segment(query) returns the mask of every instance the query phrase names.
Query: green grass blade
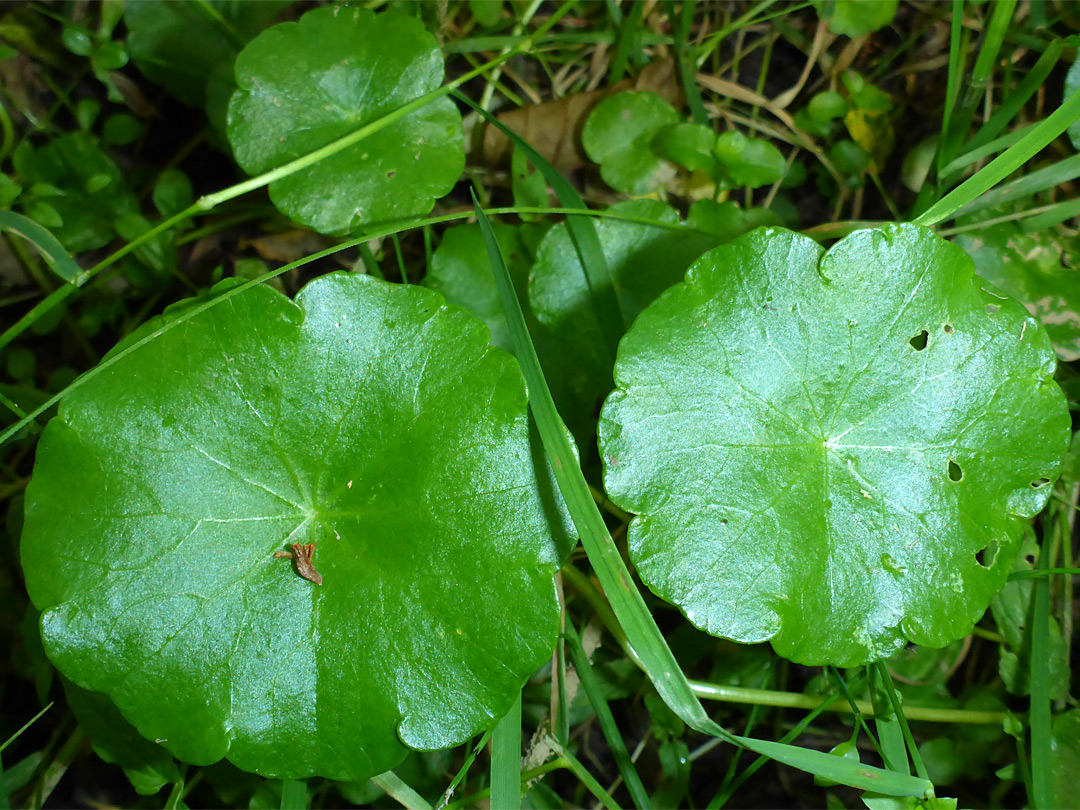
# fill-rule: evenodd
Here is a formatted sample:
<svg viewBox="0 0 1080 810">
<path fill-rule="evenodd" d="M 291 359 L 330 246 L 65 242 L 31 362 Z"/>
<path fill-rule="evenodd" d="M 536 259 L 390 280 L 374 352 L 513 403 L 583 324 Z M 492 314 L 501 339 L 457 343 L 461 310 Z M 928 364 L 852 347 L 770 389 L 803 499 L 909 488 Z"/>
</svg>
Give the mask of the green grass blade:
<svg viewBox="0 0 1080 810">
<path fill-rule="evenodd" d="M 674 0 L 667 0 L 665 5 L 674 39 L 674 48 L 677 60 L 678 71 L 682 87 L 694 123 L 709 127 L 710 122 L 696 79 L 697 68 L 696 57 L 687 42 L 688 35 L 692 27 L 696 4 L 690 0 L 683 0 L 680 16 L 676 17 Z"/>
<path fill-rule="evenodd" d="M 10 802 L 9 798 L 10 792 L 8 788 L 7 781 L 3 765 L 2 755 L 0 755 L 0 810 L 10 810 Z"/>
<path fill-rule="evenodd" d="M 280 806 L 281 810 L 307 810 L 308 806 L 308 795 L 307 784 L 301 780 L 284 780 L 282 783 L 282 789 Z"/>
<path fill-rule="evenodd" d="M 392 798 L 408 810 L 432 810 L 431 805 L 418 793 L 414 790 L 391 770 L 370 778 L 373 782 L 381 788 Z"/>
<path fill-rule="evenodd" d="M 585 786 L 601 803 L 608 810 L 621 810 L 621 808 L 593 776 L 588 771 L 583 764 L 560 744 L 551 738 L 550 743 L 552 747 L 567 763 L 570 769 Z M 492 807 L 499 807 L 493 802 Z"/>
<path fill-rule="evenodd" d="M 567 216 L 567 225 L 585 275 L 600 326 L 605 339 L 605 345 L 613 365 L 618 343 L 626 327 L 613 280 L 594 225 L 590 219 L 578 216 Z M 565 178 L 528 143 L 465 95 L 455 91 L 454 97 L 469 106 L 507 136 L 516 147 L 520 148 L 543 175 L 563 206 L 567 208 L 586 208 L 584 200 Z"/>
<path fill-rule="evenodd" d="M 186 776 L 186 772 L 173 784 L 162 810 L 175 810 L 184 806 L 182 801 L 185 790 Z"/>
<path fill-rule="evenodd" d="M 970 152 L 990 143 L 1016 116 L 1029 99 L 1041 88 L 1060 57 L 1063 47 L 1061 40 L 1055 40 L 1049 44 L 1036 63 L 1012 93 L 1007 96 L 985 124 L 980 128 L 965 146 L 965 151 Z"/>
<path fill-rule="evenodd" d="M 10 211 L 0 211 L 0 230 L 21 238 L 27 241 L 37 250 L 53 273 L 70 284 L 77 286 L 82 284 L 88 276 L 88 272 L 82 269 L 67 252 L 51 232 L 33 220 Z"/>
<path fill-rule="evenodd" d="M 916 772 L 921 778 L 928 778 L 926 769 L 906 718 L 899 694 L 895 687 L 891 674 L 885 661 L 876 664 L 879 670 L 880 676 L 887 691 L 892 706 L 896 721 L 902 733 L 902 738 L 911 761 L 914 765 Z"/>
<path fill-rule="evenodd" d="M 484 748 L 490 740 L 493 732 L 489 730 L 483 735 L 479 741 L 466 756 L 464 762 L 436 805 L 435 810 L 442 808 L 447 806 L 457 787 L 465 777 L 472 765 L 476 757 Z"/>
<path fill-rule="evenodd" d="M 989 24 L 985 27 L 983 39 L 969 80 L 958 104 L 954 110 L 950 131 L 942 133 L 946 141 L 949 158 L 957 154 L 971 124 L 980 99 L 987 87 L 1005 36 L 1007 32 L 1018 0 L 999 0 L 994 5 Z"/>
<path fill-rule="evenodd" d="M 1080 90 L 1076 90 L 1062 105 L 1017 143 L 914 220 L 915 223 L 930 226 L 950 217 L 1016 170 L 1067 129 L 1080 115 Z"/>
<path fill-rule="evenodd" d="M 638 44 L 638 32 L 642 29 L 641 20 L 645 5 L 638 3 L 633 3 L 630 7 L 626 16 L 615 22 L 619 27 L 616 49 L 611 61 L 609 80 L 612 85 L 621 80 L 626 72 L 632 50 L 641 48 Z M 618 11 L 618 5 L 611 4 L 612 16 Z"/>
<path fill-rule="evenodd" d="M 519 692 L 509 711 L 498 721 L 491 739 L 492 746 L 491 769 L 491 807 L 509 810 L 518 810 L 521 806 L 521 740 L 522 700 Z"/>
<path fill-rule="evenodd" d="M 952 146 L 949 135 L 952 130 L 952 116 L 958 98 L 961 77 L 965 68 L 962 45 L 963 24 L 963 0 L 953 0 L 951 12 L 951 28 L 946 93 L 941 131 L 941 138 L 937 158 L 939 177 L 942 173 L 942 166 L 952 159 L 950 152 Z"/>
<path fill-rule="evenodd" d="M 943 177 L 955 174 L 978 161 L 998 153 L 1018 142 L 1039 124 L 1034 123 L 1013 131 L 989 142 L 977 148 L 971 149 L 953 160 L 940 171 Z"/>
<path fill-rule="evenodd" d="M 23 733 L 47 712 L 53 706 L 53 702 L 50 702 L 5 741 L 0 747 L 0 754 L 10 746 Z"/>
<path fill-rule="evenodd" d="M 483 232 L 506 321 L 528 390 L 530 407 L 558 485 L 590 561 L 614 613 L 652 683 L 666 704 L 694 729 L 736 743 L 797 768 L 822 775 L 837 782 L 892 795 L 922 796 L 933 788 L 929 781 L 867 767 L 821 752 L 731 735 L 708 717 L 657 626 L 609 534 L 576 459 L 564 425 L 556 409 L 535 352 L 514 288 L 490 224 L 473 194 L 474 208 Z"/>
<path fill-rule="evenodd" d="M 988 192 L 956 212 L 957 217 L 996 206 L 1017 201 L 1080 177 L 1080 154 L 1069 157 L 1005 184 L 998 188 Z"/>
<path fill-rule="evenodd" d="M 633 801 L 635 806 L 643 810 L 649 810 L 650 805 L 649 797 L 632 761 L 628 750 L 603 693 L 599 680 L 586 655 L 580 639 L 572 626 L 568 624 L 565 634 L 573 662 L 579 676 L 581 684 L 595 712 L 602 732 Z"/>
<path fill-rule="evenodd" d="M 1047 207 L 1041 213 L 1025 218 L 1020 222 L 1021 230 L 1027 233 L 1033 233 L 1046 230 L 1067 220 L 1080 216 L 1080 198 L 1065 200 Z"/>
<path fill-rule="evenodd" d="M 1031 785 L 1029 800 L 1033 810 L 1047 810 L 1051 807 L 1053 778 L 1051 758 L 1051 705 L 1048 661 L 1049 657 L 1049 577 L 1038 577 L 1034 583 L 1034 594 L 1033 617 L 1031 626 L 1030 685 Z M 1039 555 L 1038 568 L 1043 569 L 1049 568 L 1050 552 L 1048 538 L 1044 536 L 1042 548 Z"/>
</svg>

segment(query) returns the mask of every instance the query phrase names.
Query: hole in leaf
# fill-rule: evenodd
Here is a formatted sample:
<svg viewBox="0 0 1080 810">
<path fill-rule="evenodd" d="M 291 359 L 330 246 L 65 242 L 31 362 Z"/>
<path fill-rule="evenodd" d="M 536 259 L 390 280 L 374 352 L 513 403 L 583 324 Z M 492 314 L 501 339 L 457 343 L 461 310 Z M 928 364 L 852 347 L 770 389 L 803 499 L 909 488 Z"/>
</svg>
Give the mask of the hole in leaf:
<svg viewBox="0 0 1080 810">
<path fill-rule="evenodd" d="M 951 459 L 948 464 L 948 474 L 951 481 L 957 482 L 963 479 L 963 472 L 960 466 L 953 461 Z"/>
<path fill-rule="evenodd" d="M 396 170 L 388 170 L 386 174 L 387 179 L 388 178 L 393 178 L 396 174 Z"/>
<path fill-rule="evenodd" d="M 1042 477 L 1030 483 L 1032 487 L 1037 489 L 1042 487 L 1049 483 L 1049 479 L 1045 477 Z"/>
<path fill-rule="evenodd" d="M 928 334 L 927 330 L 923 330 L 909 340 L 910 345 L 917 351 L 921 351 L 926 348 L 928 341 Z"/>
<path fill-rule="evenodd" d="M 945 324 L 943 328 L 943 331 L 948 334 L 952 334 L 954 330 L 952 325 L 950 324 Z"/>
<path fill-rule="evenodd" d="M 999 548 L 996 540 L 992 540 L 985 546 L 976 552 L 975 557 L 979 565 L 985 568 L 989 568 L 993 566 Z"/>
<path fill-rule="evenodd" d="M 986 304 L 986 310 L 988 314 L 996 314 L 1000 309 L 999 305 L 993 304 Z"/>
</svg>

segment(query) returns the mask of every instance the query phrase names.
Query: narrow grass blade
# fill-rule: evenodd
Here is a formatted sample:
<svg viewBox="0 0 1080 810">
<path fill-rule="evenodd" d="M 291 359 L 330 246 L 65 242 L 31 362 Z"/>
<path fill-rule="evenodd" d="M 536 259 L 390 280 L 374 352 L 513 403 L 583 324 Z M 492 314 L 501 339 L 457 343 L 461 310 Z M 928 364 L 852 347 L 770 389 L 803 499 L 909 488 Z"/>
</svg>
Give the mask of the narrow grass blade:
<svg viewBox="0 0 1080 810">
<path fill-rule="evenodd" d="M 602 731 L 635 806 L 643 810 L 649 810 L 650 806 L 649 797 L 632 761 L 628 750 L 603 693 L 599 680 L 586 655 L 580 639 L 573 627 L 568 625 L 565 633 L 568 647 L 582 686 L 595 712 Z"/>
<path fill-rule="evenodd" d="M 972 148 L 953 160 L 941 170 L 941 176 L 946 177 L 957 173 L 978 161 L 996 154 L 1002 151 L 1018 142 L 1039 124 L 1035 123 L 1026 126 L 994 139 L 977 148 Z"/>
<path fill-rule="evenodd" d="M 588 218 L 568 216 L 566 221 L 590 290 L 598 321 L 605 338 L 605 345 L 613 365 L 618 343 L 626 327 L 611 274 L 594 225 Z M 528 143 L 465 95 L 455 91 L 454 97 L 472 108 L 507 136 L 515 146 L 521 149 L 543 175 L 563 206 L 567 208 L 586 208 L 584 200 L 562 175 Z"/>
<path fill-rule="evenodd" d="M 1048 661 L 1049 657 L 1049 577 L 1038 577 L 1034 583 L 1034 594 L 1033 617 L 1031 625 L 1030 683 L 1031 787 L 1029 798 L 1032 810 L 1048 810 L 1051 806 L 1052 789 L 1051 740 L 1051 705 Z M 1044 536 L 1043 547 L 1039 555 L 1038 569 L 1049 569 L 1050 552 L 1048 539 Z"/>
<path fill-rule="evenodd" d="M 933 789 L 929 781 L 864 766 L 821 752 L 732 735 L 709 718 L 664 639 L 613 542 L 574 455 L 567 432 L 551 398 L 509 274 L 490 225 L 474 194 L 474 208 L 485 239 L 503 310 L 528 390 L 530 407 L 562 495 L 590 561 L 614 613 L 655 688 L 668 706 L 694 729 L 741 745 L 800 769 L 822 775 L 837 782 L 892 795 L 923 796 Z"/>
<path fill-rule="evenodd" d="M 957 217 L 996 206 L 1017 201 L 1080 177 L 1080 153 L 1064 159 L 1012 181 L 983 195 L 954 213 Z"/>
<path fill-rule="evenodd" d="M 626 72 L 632 51 L 640 47 L 637 43 L 637 34 L 641 27 L 640 21 L 644 10 L 644 4 L 634 3 L 630 7 L 626 16 L 616 22 L 619 26 L 619 30 L 616 48 L 610 66 L 609 81 L 614 84 L 620 81 Z M 612 4 L 613 16 L 618 9 L 617 4 Z"/>
<path fill-rule="evenodd" d="M 1016 170 L 1068 128 L 1080 115 L 1080 90 L 1076 90 L 1062 105 L 1017 143 L 914 220 L 918 224 L 930 226 L 950 217 Z"/>
<path fill-rule="evenodd" d="M 0 211 L 0 231 L 8 232 L 27 241 L 37 250 L 53 273 L 68 283 L 77 286 L 83 283 L 88 276 L 88 272 L 79 266 L 58 241 L 48 230 L 33 220 L 21 215 L 8 211 Z"/>
<path fill-rule="evenodd" d="M 479 752 L 483 750 L 490 740 L 493 732 L 489 730 L 482 736 L 480 740 L 467 755 L 461 767 L 449 785 L 436 805 L 435 810 L 442 808 L 447 806 L 457 787 L 467 774 Z"/>
<path fill-rule="evenodd" d="M 593 776 L 588 771 L 582 763 L 561 745 L 553 739 L 550 742 L 553 748 L 567 763 L 570 769 L 585 786 L 601 803 L 608 810 L 621 810 L 621 808 Z M 499 806 L 492 802 L 492 808 Z"/>
<path fill-rule="evenodd" d="M 281 810 L 307 810 L 308 806 L 308 793 L 307 784 L 300 780 L 284 780 L 282 783 L 282 789 L 280 806 Z"/>
<path fill-rule="evenodd" d="M 10 803 L 9 796 L 11 791 L 8 786 L 8 777 L 4 770 L 2 756 L 0 754 L 0 810 L 10 810 Z"/>
<path fill-rule="evenodd" d="M 922 778 L 928 778 L 927 772 L 917 745 L 911 732 L 901 701 L 900 695 L 896 689 L 890 672 L 885 662 L 878 662 L 876 665 L 891 702 L 896 721 L 901 731 L 903 740 L 908 753 L 918 775 Z"/>
<path fill-rule="evenodd" d="M 519 810 L 521 803 L 521 735 L 522 701 L 520 692 L 512 707 L 498 722 L 491 737 L 492 749 L 491 772 L 491 807 L 509 810 Z"/>
<path fill-rule="evenodd" d="M 998 0 L 993 6 L 989 24 L 985 26 L 982 43 L 969 79 L 954 112 L 950 131 L 942 133 L 947 143 L 948 154 L 950 159 L 958 152 L 970 126 L 980 99 L 988 84 L 1005 36 L 1007 32 L 1018 0 Z"/>
<path fill-rule="evenodd" d="M 1024 218 L 1021 222 L 1021 230 L 1027 233 L 1034 233 L 1046 230 L 1067 220 L 1080 216 L 1080 198 L 1066 200 L 1048 207 L 1047 210 L 1033 216 Z"/>
<path fill-rule="evenodd" d="M 53 706 L 53 702 L 50 702 L 5 741 L 0 747 L 0 753 L 7 749 L 23 733 L 47 712 Z"/>
<path fill-rule="evenodd" d="M 1035 64 L 1016 88 L 1007 96 L 985 124 L 975 133 L 965 147 L 965 151 L 969 153 L 991 142 L 1016 116 L 1029 99 L 1041 88 L 1060 57 L 1063 49 L 1062 40 L 1055 40 L 1049 44 Z"/>
<path fill-rule="evenodd" d="M 952 116 L 958 99 L 961 76 L 966 66 L 963 58 L 962 37 L 963 0 L 953 0 L 951 12 L 951 29 L 945 103 L 943 113 L 940 144 L 937 158 L 939 177 L 942 173 L 942 166 L 952 159 L 952 143 L 949 137 L 952 127 Z"/>
<path fill-rule="evenodd" d="M 373 782 L 381 788 L 392 798 L 408 810 L 432 810 L 431 805 L 391 770 L 370 778 Z"/>
<path fill-rule="evenodd" d="M 687 42 L 687 36 L 692 27 L 696 3 L 686 0 L 682 4 L 680 17 L 676 18 L 674 0 L 666 0 L 665 6 L 672 30 L 680 80 L 694 122 L 706 126 L 710 125 L 709 117 L 696 81 L 696 58 Z"/>
</svg>

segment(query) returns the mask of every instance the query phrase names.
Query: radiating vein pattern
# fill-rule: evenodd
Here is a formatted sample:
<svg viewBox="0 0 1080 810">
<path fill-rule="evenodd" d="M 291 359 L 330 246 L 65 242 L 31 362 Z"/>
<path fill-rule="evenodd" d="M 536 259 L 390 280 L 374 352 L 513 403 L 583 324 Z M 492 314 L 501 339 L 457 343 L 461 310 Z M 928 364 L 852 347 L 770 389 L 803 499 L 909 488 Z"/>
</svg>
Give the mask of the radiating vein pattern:
<svg viewBox="0 0 1080 810">
<path fill-rule="evenodd" d="M 1022 522 L 1043 507 L 1069 436 L 1066 401 L 1052 379 L 1055 360 L 1044 332 L 1020 305 L 986 288 L 964 253 L 922 227 L 897 225 L 853 234 L 826 252 L 811 240 L 780 229 L 762 229 L 704 255 L 680 283 L 644 311 L 620 345 L 615 390 L 601 413 L 600 441 L 608 492 L 617 504 L 637 514 L 629 533 L 630 554 L 646 584 L 710 633 L 746 642 L 770 640 L 781 654 L 804 663 L 850 665 L 887 656 L 908 641 L 939 647 L 967 633 L 1004 581 L 1022 533 Z"/>
<path fill-rule="evenodd" d="M 510 355 L 490 348 L 483 323 L 430 290 L 334 273 L 309 284 L 293 302 L 268 287 L 254 287 L 179 324 L 69 397 L 43 437 L 28 495 L 22 552 L 28 587 L 42 617 L 46 648 L 59 669 L 82 686 L 106 692 L 139 729 L 189 762 L 210 763 L 225 755 L 242 767 L 284 779 L 313 774 L 355 780 L 388 770 L 407 753 L 404 744 L 430 749 L 457 744 L 491 725 L 555 643 L 558 612 L 552 575 L 569 550 L 568 523 L 537 444 L 529 436 L 524 385 Z M 300 576 L 293 560 L 274 554 L 314 542 L 314 566 L 324 581 L 320 586 Z M 163 316 L 184 319 L 184 303 Z"/>
</svg>

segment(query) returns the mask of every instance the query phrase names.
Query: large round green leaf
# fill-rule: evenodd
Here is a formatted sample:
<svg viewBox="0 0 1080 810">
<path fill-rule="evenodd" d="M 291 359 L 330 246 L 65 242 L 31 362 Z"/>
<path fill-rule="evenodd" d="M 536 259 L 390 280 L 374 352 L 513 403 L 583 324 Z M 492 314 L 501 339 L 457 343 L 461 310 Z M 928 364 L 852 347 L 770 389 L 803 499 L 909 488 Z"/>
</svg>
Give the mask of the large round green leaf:
<svg viewBox="0 0 1080 810">
<path fill-rule="evenodd" d="M 240 165 L 252 175 L 266 172 L 338 140 L 440 86 L 443 76 L 443 58 L 435 40 L 415 18 L 393 13 L 377 14 L 358 7 L 337 6 L 311 10 L 296 23 L 282 23 L 265 30 L 238 55 L 235 68 L 238 91 L 233 95 L 228 114 L 228 137 Z M 464 170 L 464 156 L 460 115 L 451 101 L 443 97 L 335 155 L 270 184 L 269 193 L 276 206 L 292 219 L 322 232 L 344 234 L 370 222 L 427 214 L 437 198 L 449 192 Z"/>
<path fill-rule="evenodd" d="M 168 312 L 165 320 L 189 318 L 124 358 L 67 397 L 44 433 L 27 499 L 22 558 L 31 599 L 43 611 L 42 631 L 48 655 L 64 674 L 85 688 L 106 692 L 138 730 L 188 762 L 209 763 L 225 756 L 242 768 L 277 777 L 363 778 L 393 767 L 412 748 L 433 749 L 456 744 L 492 725 L 554 645 L 558 613 L 552 576 L 568 549 L 566 527 L 538 444 L 529 437 L 523 381 L 511 356 L 487 346 L 488 333 L 479 319 L 422 287 L 393 285 L 361 275 L 336 274 L 313 281 L 292 301 L 266 286 L 253 287 L 198 313 L 190 302 Z M 301 576 L 302 565 L 280 557 L 294 543 L 315 543 L 314 564 L 322 585 Z"/>
<path fill-rule="evenodd" d="M 607 490 L 615 503 L 637 514 L 629 533 L 630 553 L 645 583 L 709 633 L 745 642 L 771 640 L 778 653 L 801 663 L 849 666 L 888 656 L 908 642 L 940 647 L 968 633 L 1009 574 L 1025 521 L 1044 506 L 1069 440 L 1069 416 L 1063 395 L 1052 378 L 1055 359 L 1045 332 L 1022 307 L 976 276 L 967 254 L 921 227 L 896 225 L 852 234 L 825 253 L 814 241 L 781 229 L 760 229 L 703 255 L 686 277 L 643 312 L 620 344 L 615 390 L 601 413 L 600 442 Z"/>
</svg>

